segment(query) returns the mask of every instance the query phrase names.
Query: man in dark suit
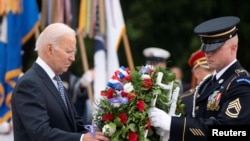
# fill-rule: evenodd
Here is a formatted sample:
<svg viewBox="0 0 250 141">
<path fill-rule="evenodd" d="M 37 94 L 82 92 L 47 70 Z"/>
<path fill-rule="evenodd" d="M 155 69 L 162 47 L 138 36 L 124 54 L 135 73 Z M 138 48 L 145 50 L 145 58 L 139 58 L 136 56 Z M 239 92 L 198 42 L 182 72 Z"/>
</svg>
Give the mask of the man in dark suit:
<svg viewBox="0 0 250 141">
<path fill-rule="evenodd" d="M 212 129 L 220 132 L 219 138 L 238 136 L 240 139 L 249 140 L 249 134 L 247 138 L 247 129 L 237 126 L 250 125 L 250 109 L 249 111 L 250 103 L 250 80 L 249 73 L 242 67 L 237 59 L 238 42 L 237 25 L 240 21 L 239 17 L 229 16 L 212 19 L 207 21 L 206 21 L 195 27 L 194 32 L 200 36 L 202 43 L 201 49 L 206 55 L 207 62 L 210 68 L 215 70 L 213 74 L 204 81 L 205 82 L 200 84 L 195 97 L 195 107 L 192 116 L 188 117 L 172 117 L 160 109 L 152 108 L 149 111 L 149 115 L 152 125 L 159 128 L 165 132 L 170 132 L 168 137 L 166 136 L 165 140 L 169 139 L 171 141 L 179 141 L 183 140 L 188 141 L 208 141 L 218 139 L 218 134 L 212 136 Z M 228 134 L 229 131 L 235 131 L 237 135 Z M 244 135 L 237 134 L 238 131 Z"/>
<path fill-rule="evenodd" d="M 14 141 L 87 141 L 91 140 L 96 141 L 105 141 L 110 140 L 101 132 L 86 132 L 83 123 L 83 119 L 78 116 L 66 92 L 63 88 L 58 77 L 56 77 L 58 80 L 55 80 L 55 75 L 58 76 L 67 71 L 75 59 L 76 45 L 75 31 L 63 23 L 55 23 L 48 26 L 40 35 L 37 40 L 35 49 L 38 53 L 38 58 L 32 66 L 20 79 L 17 83 L 13 93 L 11 104 L 12 104 L 14 135 Z M 59 90 L 63 90 L 60 93 Z"/>
</svg>

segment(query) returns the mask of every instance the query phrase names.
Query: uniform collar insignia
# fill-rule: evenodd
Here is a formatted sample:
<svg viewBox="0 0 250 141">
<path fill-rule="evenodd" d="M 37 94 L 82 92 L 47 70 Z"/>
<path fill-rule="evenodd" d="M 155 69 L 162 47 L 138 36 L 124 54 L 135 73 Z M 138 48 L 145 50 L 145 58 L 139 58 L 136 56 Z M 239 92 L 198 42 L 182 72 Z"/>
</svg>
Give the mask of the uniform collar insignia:
<svg viewBox="0 0 250 141">
<path fill-rule="evenodd" d="M 220 84 L 224 82 L 224 79 L 220 79 L 218 83 Z"/>
</svg>

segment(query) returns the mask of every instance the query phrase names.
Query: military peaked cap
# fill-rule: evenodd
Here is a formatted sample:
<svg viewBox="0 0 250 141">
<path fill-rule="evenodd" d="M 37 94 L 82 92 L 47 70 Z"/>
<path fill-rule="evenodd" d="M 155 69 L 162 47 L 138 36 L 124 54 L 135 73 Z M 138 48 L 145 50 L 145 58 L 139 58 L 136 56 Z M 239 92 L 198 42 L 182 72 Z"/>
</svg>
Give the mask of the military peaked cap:
<svg viewBox="0 0 250 141">
<path fill-rule="evenodd" d="M 237 17 L 233 16 L 224 16 L 226 17 L 221 17 L 212 19 L 204 22 L 200 24 L 194 28 L 194 32 L 200 36 L 202 44 L 201 49 L 201 50 L 205 52 L 209 52 L 214 51 L 218 49 L 222 46 L 224 45 L 225 41 L 233 37 L 237 34 L 238 29 L 236 26 L 240 21 L 241 20 Z"/>
</svg>

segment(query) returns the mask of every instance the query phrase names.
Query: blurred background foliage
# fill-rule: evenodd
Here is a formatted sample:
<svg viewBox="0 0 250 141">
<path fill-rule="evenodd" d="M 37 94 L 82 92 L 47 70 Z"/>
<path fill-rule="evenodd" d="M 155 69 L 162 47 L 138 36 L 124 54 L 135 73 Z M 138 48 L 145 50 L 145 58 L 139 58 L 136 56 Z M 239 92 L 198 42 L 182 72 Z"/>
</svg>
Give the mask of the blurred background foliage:
<svg viewBox="0 0 250 141">
<path fill-rule="evenodd" d="M 120 0 L 123 13 L 129 42 L 134 64 L 136 66 L 144 65 L 146 61 L 142 53 L 142 50 L 147 47 L 159 47 L 167 50 L 171 53 L 171 57 L 168 60 L 168 67 L 177 66 L 181 67 L 184 73 L 184 81 L 191 82 L 191 71 L 188 65 L 188 60 L 192 52 L 193 52 L 200 48 L 201 43 L 199 38 L 193 31 L 194 27 L 204 21 L 213 18 L 223 16 L 236 16 L 240 17 L 241 21 L 239 25 L 239 35 L 240 39 L 239 44 L 238 58 L 243 66 L 250 71 L 250 55 L 248 55 L 249 51 L 250 37 L 248 34 L 250 33 L 250 7 L 249 9 L 250 1 L 246 0 L 168 0 Z M 24 71 L 27 70 L 36 57 L 32 48 L 31 50 L 32 45 L 28 42 L 24 49 L 26 55 L 24 55 Z M 91 39 L 85 38 L 85 44 L 88 56 L 89 68 L 93 68 L 93 57 L 94 51 L 93 42 Z M 71 69 L 75 74 L 80 75 L 83 73 L 83 69 L 81 60 L 80 51 L 79 50 L 76 56 L 76 60 Z M 122 41 L 118 53 L 120 65 L 128 66 L 125 52 Z"/>
<path fill-rule="evenodd" d="M 231 0 L 158 0 L 123 0 L 121 3 L 123 9 L 127 32 L 129 39 L 135 66 L 136 65 L 142 65 L 145 61 L 141 51 L 145 48 L 151 46 L 160 47 L 166 49 L 171 53 L 171 57 L 168 60 L 168 67 L 177 66 L 181 67 L 184 73 L 184 80 L 190 82 L 191 71 L 188 65 L 188 60 L 192 52 L 193 52 L 200 48 L 201 43 L 199 38 L 193 31 L 194 27 L 204 21 L 213 18 L 223 16 L 236 16 L 240 17 L 241 21 L 239 25 L 239 35 L 240 39 L 239 44 L 238 58 L 243 66 L 250 71 L 250 65 L 249 46 L 250 42 L 249 38 L 250 28 L 250 9 L 248 5 L 250 5 L 250 1 L 244 0 L 239 1 Z M 122 48 L 119 49 L 120 63 L 123 64 L 127 64 L 122 53 Z"/>
</svg>

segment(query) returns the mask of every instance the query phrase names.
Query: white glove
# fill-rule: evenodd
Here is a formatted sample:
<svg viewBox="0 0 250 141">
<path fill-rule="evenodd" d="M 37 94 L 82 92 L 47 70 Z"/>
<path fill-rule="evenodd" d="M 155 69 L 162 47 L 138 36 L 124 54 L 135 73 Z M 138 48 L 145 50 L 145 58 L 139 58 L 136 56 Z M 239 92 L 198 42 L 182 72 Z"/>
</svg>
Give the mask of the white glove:
<svg viewBox="0 0 250 141">
<path fill-rule="evenodd" d="M 160 136 L 162 136 L 167 132 L 169 131 L 166 131 L 161 128 L 157 128 L 156 133 Z"/>
<path fill-rule="evenodd" d="M 156 131 L 156 132 L 160 137 L 160 141 L 169 141 L 170 131 L 166 131 L 160 128 L 159 127 Z"/>
<path fill-rule="evenodd" d="M 0 124 L 0 134 L 3 133 L 1 134 L 6 134 L 10 132 L 11 128 L 11 126 L 9 122 L 4 122 Z"/>
<path fill-rule="evenodd" d="M 165 112 L 164 111 L 159 109 L 155 107 L 151 108 L 149 110 L 149 118 L 151 122 L 152 126 L 156 127 L 160 127 L 162 129 L 166 131 L 170 131 L 171 117 L 172 116 L 170 116 Z"/>
<path fill-rule="evenodd" d="M 94 73 L 93 75 L 93 70 L 88 70 L 90 71 L 86 71 L 82 76 L 80 79 L 80 82 L 82 86 L 86 86 L 91 85 L 89 84 L 93 81 L 94 77 L 93 79 L 94 75 L 93 77 Z"/>
</svg>

